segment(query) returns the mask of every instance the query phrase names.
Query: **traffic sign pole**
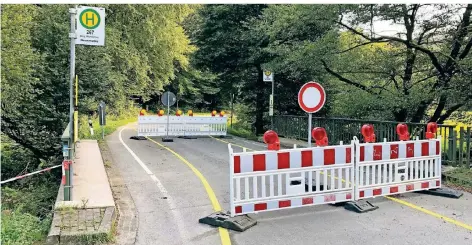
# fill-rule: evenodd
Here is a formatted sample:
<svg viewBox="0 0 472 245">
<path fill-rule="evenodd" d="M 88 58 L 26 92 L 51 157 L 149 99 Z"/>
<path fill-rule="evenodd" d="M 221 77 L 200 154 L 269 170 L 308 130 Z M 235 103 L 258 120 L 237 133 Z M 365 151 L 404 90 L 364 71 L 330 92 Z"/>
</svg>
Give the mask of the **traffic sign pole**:
<svg viewBox="0 0 472 245">
<path fill-rule="evenodd" d="M 166 137 L 168 138 L 169 125 L 170 111 L 170 96 L 167 96 L 167 105 L 168 109 L 167 124 Z"/>
<path fill-rule="evenodd" d="M 272 131 L 274 129 L 273 124 L 273 111 L 274 95 L 274 82 L 275 82 L 273 78 L 272 81 L 272 92 L 271 96 L 272 94 L 271 102 L 272 104 L 270 105 L 271 123 L 271 127 Z"/>
<path fill-rule="evenodd" d="M 75 46 L 76 34 L 75 25 L 76 20 L 77 6 L 74 8 L 70 8 L 69 11 L 71 20 L 70 25 L 70 31 L 69 35 L 70 41 L 70 78 L 69 85 L 70 89 L 69 98 L 70 105 L 69 126 L 70 124 L 69 131 L 70 136 L 69 141 L 69 150 L 68 159 L 73 159 L 74 140 L 74 120 L 73 116 L 74 112 L 74 102 L 73 98 L 74 94 L 74 88 L 75 66 Z M 72 196 L 72 188 L 70 188 L 72 185 L 73 168 L 71 165 L 70 167 L 64 188 L 64 201 L 70 201 Z"/>
<path fill-rule="evenodd" d="M 176 95 L 169 91 L 163 94 L 161 98 L 161 102 L 162 102 L 164 106 L 167 106 L 167 123 L 166 136 L 162 138 L 162 141 L 165 142 L 173 142 L 173 138 L 169 138 L 169 132 L 168 134 L 170 123 L 170 106 L 174 105 L 176 101 Z"/>
<path fill-rule="evenodd" d="M 308 131 L 307 129 L 308 133 L 308 147 L 311 147 L 312 143 L 311 142 L 312 138 L 311 140 L 311 135 L 312 119 L 312 113 L 308 113 Z"/>
</svg>

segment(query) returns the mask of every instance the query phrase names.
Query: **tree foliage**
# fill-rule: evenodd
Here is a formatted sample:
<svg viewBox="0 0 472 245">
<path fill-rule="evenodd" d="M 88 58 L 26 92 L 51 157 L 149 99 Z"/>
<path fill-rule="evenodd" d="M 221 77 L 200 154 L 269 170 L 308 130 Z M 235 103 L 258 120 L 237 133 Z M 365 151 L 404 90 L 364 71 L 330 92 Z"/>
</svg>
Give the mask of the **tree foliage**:
<svg viewBox="0 0 472 245">
<path fill-rule="evenodd" d="M 327 105 L 319 114 L 361 118 L 370 118 L 403 121 L 436 121 L 441 123 L 454 112 L 462 108 L 469 108 L 471 104 L 471 59 L 469 54 L 472 43 L 470 23 L 472 5 L 391 4 L 385 5 L 220 5 L 205 6 L 199 13 L 198 27 L 191 37 L 198 49 L 196 53 L 201 67 L 205 67 L 218 74 L 220 86 L 232 91 L 236 88 L 240 96 L 239 101 L 254 109 L 256 132 L 261 132 L 258 121 L 268 122 L 261 115 L 267 115 L 269 87 L 258 83 L 259 74 L 253 65 L 274 71 L 276 80 L 275 109 L 278 114 L 301 114 L 296 101 L 296 95 L 301 84 L 313 80 L 320 82 L 328 90 Z M 378 21 L 393 26 L 394 32 L 388 35 L 370 28 Z M 221 98 L 229 98 L 226 94 L 220 93 Z"/>
</svg>

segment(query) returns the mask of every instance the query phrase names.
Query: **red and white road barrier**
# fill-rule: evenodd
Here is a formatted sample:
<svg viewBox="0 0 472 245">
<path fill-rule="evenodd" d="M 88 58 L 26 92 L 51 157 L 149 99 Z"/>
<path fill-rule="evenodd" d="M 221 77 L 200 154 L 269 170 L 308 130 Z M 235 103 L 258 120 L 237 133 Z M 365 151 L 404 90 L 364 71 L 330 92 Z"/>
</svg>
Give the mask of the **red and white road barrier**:
<svg viewBox="0 0 472 245">
<path fill-rule="evenodd" d="M 22 179 L 29 176 L 37 174 L 44 172 L 49 171 L 56 168 L 63 166 L 62 164 L 58 165 L 57 165 L 40 170 L 30 173 L 23 175 L 22 175 L 2 181 L 0 183 L 1 184 L 7 183 L 15 180 Z"/>
<path fill-rule="evenodd" d="M 441 187 L 441 157 L 440 138 L 427 140 L 416 140 L 392 142 L 370 143 L 366 143 L 356 144 L 356 152 L 359 152 L 356 161 L 356 191 L 356 198 L 360 199 L 429 189 Z"/>
<path fill-rule="evenodd" d="M 411 140 L 391 142 L 371 143 L 375 141 L 375 135 L 372 125 L 364 125 L 362 132 L 366 143 L 360 143 L 356 137 L 347 145 L 327 146 L 327 137 L 325 131 L 318 128 L 313 129 L 312 134 L 316 140 L 318 147 L 279 150 L 279 139 L 275 132 L 269 131 L 264 134 L 264 140 L 268 145 L 268 151 L 241 152 L 235 153 L 229 143 L 230 181 L 230 212 L 232 217 L 239 215 L 290 208 L 362 200 L 360 199 L 424 190 L 441 188 L 441 157 L 440 138 L 434 139 L 431 133 L 426 140 Z M 409 136 L 406 128 L 402 123 L 399 135 L 401 140 L 406 140 Z"/>
<path fill-rule="evenodd" d="M 349 145 L 344 145 L 293 149 L 274 151 L 242 152 L 234 153 L 229 143 L 228 147 L 230 154 L 230 174 L 231 216 L 282 209 L 350 201 L 353 200 L 354 194 L 353 184 L 354 180 L 354 141 Z"/>
</svg>

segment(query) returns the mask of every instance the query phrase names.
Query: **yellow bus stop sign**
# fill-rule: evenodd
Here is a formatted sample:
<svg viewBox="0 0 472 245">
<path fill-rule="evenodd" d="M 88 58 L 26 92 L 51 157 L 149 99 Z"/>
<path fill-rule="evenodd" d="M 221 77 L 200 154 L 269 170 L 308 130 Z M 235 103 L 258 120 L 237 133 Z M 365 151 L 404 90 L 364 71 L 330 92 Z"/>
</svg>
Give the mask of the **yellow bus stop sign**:
<svg viewBox="0 0 472 245">
<path fill-rule="evenodd" d="M 94 29 L 98 27 L 101 21 L 100 16 L 96 10 L 89 8 L 89 9 L 85 9 L 85 10 L 81 12 L 79 17 L 80 23 L 84 28 L 89 29 Z"/>
</svg>

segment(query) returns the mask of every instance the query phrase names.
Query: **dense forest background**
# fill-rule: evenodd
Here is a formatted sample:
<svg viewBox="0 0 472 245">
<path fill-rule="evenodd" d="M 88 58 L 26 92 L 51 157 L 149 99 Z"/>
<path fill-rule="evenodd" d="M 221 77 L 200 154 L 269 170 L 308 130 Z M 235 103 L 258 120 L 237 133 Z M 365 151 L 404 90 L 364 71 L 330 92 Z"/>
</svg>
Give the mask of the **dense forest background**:
<svg viewBox="0 0 472 245">
<path fill-rule="evenodd" d="M 167 89 L 177 94 L 179 109 L 201 111 L 229 109 L 233 95 L 239 126 L 258 134 L 263 133 L 269 124 L 268 107 L 271 84 L 262 82 L 262 70 L 269 69 L 275 73 L 275 115 L 304 115 L 297 105 L 296 94 L 303 83 L 313 80 L 322 84 L 328 92 L 327 105 L 316 115 L 320 116 L 419 122 L 434 121 L 441 123 L 452 117 L 467 122 L 466 113 L 472 106 L 472 34 L 471 19 L 472 5 L 442 5 L 413 4 L 409 5 L 98 5 L 106 8 L 106 41 L 103 47 L 76 45 L 76 73 L 79 77 L 79 113 L 85 118 L 93 114 L 100 101 L 106 101 L 110 114 L 120 117 L 136 117 L 136 108 L 160 109 L 159 97 Z M 1 72 L 2 180 L 59 163 L 62 159 L 59 138 L 68 122 L 69 94 L 69 9 L 72 5 L 1 5 Z M 51 208 L 57 193 L 61 171 L 57 171 L 2 185 L 2 244 L 30 244 L 43 238 L 49 227 Z M 374 23 L 387 23 L 389 32 L 375 29 Z"/>
</svg>

